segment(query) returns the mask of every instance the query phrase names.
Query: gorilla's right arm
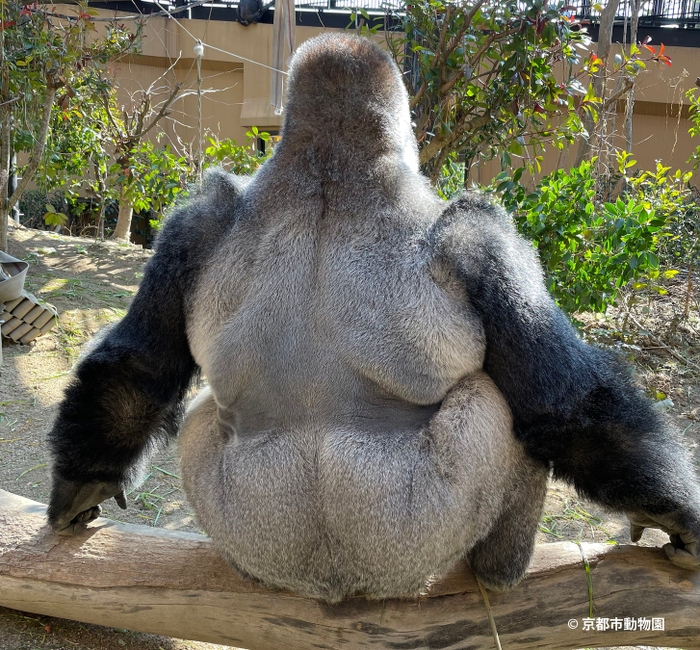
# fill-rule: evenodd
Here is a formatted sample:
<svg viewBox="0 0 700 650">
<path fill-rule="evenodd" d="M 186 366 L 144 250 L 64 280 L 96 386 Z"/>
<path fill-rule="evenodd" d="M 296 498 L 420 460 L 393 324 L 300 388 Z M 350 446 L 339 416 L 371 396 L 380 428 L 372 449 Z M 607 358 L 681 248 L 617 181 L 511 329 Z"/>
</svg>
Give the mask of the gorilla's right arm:
<svg viewBox="0 0 700 650">
<path fill-rule="evenodd" d="M 464 289 L 470 305 L 478 312 L 485 330 L 487 343 L 484 367 L 506 399 L 512 411 L 516 435 L 523 441 L 530 455 L 553 468 L 554 475 L 573 483 L 581 493 L 609 508 L 626 513 L 632 522 L 632 540 L 637 541 L 644 527 L 658 527 L 672 535 L 673 546 L 666 546 L 668 556 L 680 565 L 700 570 L 700 484 L 685 452 L 648 399 L 635 387 L 628 368 L 610 353 L 582 342 L 545 288 L 540 267 L 531 244 L 520 238 L 507 214 L 477 194 L 449 205 L 431 234 L 437 263 L 449 269 Z"/>
<path fill-rule="evenodd" d="M 144 465 L 158 445 L 176 434 L 181 416 L 184 396 L 197 369 L 188 344 L 186 329 L 188 293 L 195 285 L 198 274 L 231 224 L 243 181 L 219 171 L 211 173 L 201 194 L 169 218 L 158 238 L 155 254 L 147 265 L 138 293 L 124 319 L 111 329 L 78 365 L 49 438 L 53 461 L 53 483 L 48 515 L 50 524 L 58 531 L 71 532 L 99 515 L 99 503 L 115 495 L 121 507 L 126 507 L 122 492 L 138 481 Z"/>
</svg>

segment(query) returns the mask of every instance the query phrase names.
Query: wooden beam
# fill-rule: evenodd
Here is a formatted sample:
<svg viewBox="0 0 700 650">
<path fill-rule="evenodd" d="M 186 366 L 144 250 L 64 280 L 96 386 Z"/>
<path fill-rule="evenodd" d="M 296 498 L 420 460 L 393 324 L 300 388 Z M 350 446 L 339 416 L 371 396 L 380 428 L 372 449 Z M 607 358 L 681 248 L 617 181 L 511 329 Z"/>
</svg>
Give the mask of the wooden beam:
<svg viewBox="0 0 700 650">
<path fill-rule="evenodd" d="M 0 605 L 24 611 L 139 631 L 236 646 L 252 650 L 329 648 L 347 650 L 370 648 L 393 650 L 446 649 L 489 649 L 495 647 L 478 586 L 464 564 L 434 584 L 423 597 L 374 602 L 359 597 L 331 606 L 287 592 L 268 590 L 237 575 L 219 556 L 207 537 L 97 519 L 83 534 L 75 537 L 58 537 L 45 525 L 45 506 L 0 490 Z M 536 649 L 540 650 L 639 644 L 700 649 L 700 573 L 686 572 L 666 561 L 662 549 L 591 544 L 556 543 L 538 546 L 525 581 L 507 594 L 490 594 L 490 602 L 503 647 L 507 650 Z M 584 619 L 589 616 L 589 588 L 582 552 L 589 563 L 595 618 L 615 627 L 614 619 L 663 619 L 665 630 L 584 630 Z"/>
</svg>

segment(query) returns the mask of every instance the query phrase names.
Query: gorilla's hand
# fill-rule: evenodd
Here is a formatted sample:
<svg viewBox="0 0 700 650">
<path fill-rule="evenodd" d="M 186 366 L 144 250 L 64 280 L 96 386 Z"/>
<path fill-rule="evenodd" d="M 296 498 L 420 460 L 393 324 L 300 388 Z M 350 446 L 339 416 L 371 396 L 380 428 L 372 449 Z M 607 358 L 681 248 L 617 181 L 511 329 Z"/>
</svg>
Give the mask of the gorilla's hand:
<svg viewBox="0 0 700 650">
<path fill-rule="evenodd" d="M 100 503 L 114 496 L 119 507 L 123 509 L 127 508 L 123 487 L 116 483 L 92 482 L 80 483 L 55 476 L 48 511 L 48 521 L 56 533 L 63 535 L 69 535 L 74 534 L 85 528 L 87 524 L 97 518 L 101 512 Z"/>
<path fill-rule="evenodd" d="M 633 542 L 639 541 L 645 528 L 656 528 L 662 530 L 670 536 L 670 542 L 663 547 L 668 558 L 675 564 L 685 569 L 700 571 L 700 537 L 696 533 L 681 527 L 670 516 L 660 515 L 651 516 L 641 513 L 627 514 L 630 524 L 630 537 Z"/>
</svg>

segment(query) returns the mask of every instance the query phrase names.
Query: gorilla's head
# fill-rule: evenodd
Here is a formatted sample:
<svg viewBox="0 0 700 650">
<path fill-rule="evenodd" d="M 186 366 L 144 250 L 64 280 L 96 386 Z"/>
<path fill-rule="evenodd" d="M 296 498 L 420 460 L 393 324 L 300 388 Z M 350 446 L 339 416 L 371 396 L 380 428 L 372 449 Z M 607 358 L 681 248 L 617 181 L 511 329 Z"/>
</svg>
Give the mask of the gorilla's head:
<svg viewBox="0 0 700 650">
<path fill-rule="evenodd" d="M 350 157 L 354 151 L 366 165 L 369 156 L 397 156 L 412 169 L 418 170 L 417 145 L 412 131 L 408 97 L 399 70 L 389 55 L 371 40 L 351 35 L 332 33 L 319 36 L 305 42 L 294 55 L 288 81 L 282 142 L 287 150 L 296 150 L 303 145 L 306 150 L 311 142 L 318 153 L 326 152 L 336 159 Z"/>
</svg>

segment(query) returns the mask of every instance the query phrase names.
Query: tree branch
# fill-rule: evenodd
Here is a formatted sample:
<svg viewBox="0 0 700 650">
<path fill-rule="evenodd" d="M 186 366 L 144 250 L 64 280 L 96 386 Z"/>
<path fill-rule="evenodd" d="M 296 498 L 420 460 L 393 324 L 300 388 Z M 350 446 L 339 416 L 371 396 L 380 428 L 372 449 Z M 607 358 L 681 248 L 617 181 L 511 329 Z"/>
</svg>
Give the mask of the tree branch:
<svg viewBox="0 0 700 650">
<path fill-rule="evenodd" d="M 606 99 L 600 110 L 602 111 L 606 110 L 614 103 L 623 95 L 629 91 L 634 86 L 634 82 L 631 78 L 626 78 L 624 84 L 613 93 L 610 97 Z"/>
<path fill-rule="evenodd" d="M 145 128 L 143 128 L 143 119 L 141 119 L 139 127 L 136 132 L 129 137 L 133 141 L 138 141 L 156 125 L 162 118 L 166 116 L 169 108 L 177 98 L 181 85 L 180 83 L 176 83 L 173 88 L 169 96 L 161 106 L 160 110 Z"/>
<path fill-rule="evenodd" d="M 450 145 L 468 133 L 481 128 L 491 122 L 492 118 L 487 115 L 482 115 L 476 117 L 469 121 L 457 125 L 452 131 L 449 137 L 435 137 L 420 150 L 420 164 L 422 165 L 428 162 L 438 155 L 442 149 Z"/>
<path fill-rule="evenodd" d="M 51 73 L 48 73 L 46 81 L 46 88 L 41 118 L 38 129 L 35 135 L 34 143 L 30 154 L 28 162 L 23 171 L 22 177 L 8 202 L 8 213 L 13 209 L 29 185 L 40 165 L 46 142 L 51 117 L 51 113 L 55 97 L 57 90 L 62 84 L 56 81 Z"/>
<path fill-rule="evenodd" d="M 604 97 L 607 68 L 607 58 L 610 50 L 615 16 L 620 0 L 609 0 L 601 13 L 600 19 L 597 54 L 603 61 L 603 66 L 593 80 L 593 88 L 596 97 Z M 595 124 L 592 117 L 585 111 L 582 117 L 583 126 L 588 134 L 588 138 L 581 137 L 574 165 L 577 168 L 589 154 L 592 145 Z"/>
<path fill-rule="evenodd" d="M 494 642 L 479 588 L 469 569 L 462 562 L 421 596 L 375 602 L 358 596 L 332 606 L 285 591 L 265 589 L 253 581 L 242 578 L 222 560 L 208 537 L 149 527 L 120 524 L 99 518 L 77 537 L 57 537 L 45 523 L 45 506 L 0 490 L 0 605 L 20 610 L 139 631 L 260 650 L 272 648 L 303 650 L 319 647 L 329 650 L 463 648 L 492 650 Z M 537 545 L 524 582 L 510 591 L 487 595 L 502 645 L 509 650 L 560 650 L 596 646 L 641 645 L 700 648 L 700 575 L 671 565 L 660 548 L 563 543 Z M 622 630 L 623 618 L 663 619 L 664 630 Z M 597 619 L 618 620 L 619 627 L 597 632 L 584 628 L 592 598 Z"/>
<path fill-rule="evenodd" d="M 124 132 L 120 129 L 115 120 L 112 113 L 111 108 L 109 104 L 109 99 L 106 94 L 102 93 L 101 98 L 109 121 L 115 133 L 115 139 L 122 140 L 126 137 Z"/>
</svg>

